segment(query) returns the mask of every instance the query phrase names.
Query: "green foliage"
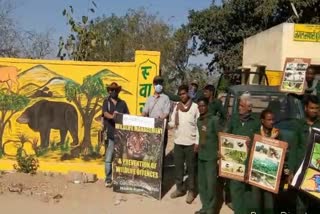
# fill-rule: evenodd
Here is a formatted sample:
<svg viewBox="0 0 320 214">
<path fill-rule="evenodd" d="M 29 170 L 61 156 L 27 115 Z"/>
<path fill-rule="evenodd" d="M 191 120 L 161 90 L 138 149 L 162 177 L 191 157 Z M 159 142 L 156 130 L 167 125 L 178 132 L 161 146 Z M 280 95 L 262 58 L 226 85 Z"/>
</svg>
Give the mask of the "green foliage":
<svg viewBox="0 0 320 214">
<path fill-rule="evenodd" d="M 3 156 L 3 151 L 1 147 L 0 150 L 0 160 Z"/>
<path fill-rule="evenodd" d="M 35 153 L 37 157 L 41 157 L 47 154 L 49 150 L 47 149 L 49 148 L 38 148 L 35 152 Z"/>
<path fill-rule="evenodd" d="M 61 152 L 69 152 L 70 150 L 70 144 L 69 146 L 70 142 L 70 140 L 68 136 L 66 140 L 66 141 L 60 144 L 60 148 Z"/>
<path fill-rule="evenodd" d="M 63 10 L 62 14 L 67 20 L 67 24 L 69 25 L 71 32 L 67 39 L 63 39 L 63 37 L 60 37 L 59 42 L 59 51 L 57 56 L 64 60 L 67 56 L 71 59 L 80 61 L 87 60 L 90 53 L 95 46 L 98 38 L 95 29 L 92 27 L 93 21 L 92 19 L 90 22 L 88 16 L 82 16 L 81 21 L 77 21 L 74 17 L 74 11 L 72 6 L 69 6 L 69 8 Z M 94 13 L 96 11 L 92 8 L 90 8 L 91 13 Z M 92 2 L 92 6 L 96 7 L 96 3 Z"/>
<path fill-rule="evenodd" d="M 242 56 L 243 40 L 248 37 L 288 20 L 294 21 L 297 23 L 319 23 L 320 19 L 320 0 L 308 0 L 304 1 L 298 0 L 230 0 L 223 1 L 221 5 L 217 5 L 214 1 L 209 8 L 199 11 L 190 10 L 189 17 L 189 26 L 193 35 L 201 41 L 198 49 L 201 53 L 208 54 L 216 54 L 212 62 L 218 62 L 224 69 L 234 69 L 240 65 L 242 60 Z M 299 18 L 295 17 L 290 3 L 293 2 L 299 14 Z"/>
<path fill-rule="evenodd" d="M 96 97 L 104 97 L 106 94 L 105 86 L 104 85 L 102 79 L 101 79 L 97 77 L 93 76 L 88 75 L 90 76 L 85 77 L 82 85 L 80 85 L 72 81 L 68 81 L 65 86 L 65 91 L 66 97 L 68 101 L 75 101 L 79 102 L 79 96 L 84 95 L 87 97 L 88 101 L 93 98 Z"/>
<path fill-rule="evenodd" d="M 59 146 L 57 143 L 53 142 L 51 142 L 50 145 L 50 150 L 53 151 L 58 151 L 56 150 L 60 147 Z"/>
<path fill-rule="evenodd" d="M 17 153 L 16 159 L 18 163 L 13 165 L 15 170 L 16 170 L 19 172 L 34 174 L 35 174 L 39 166 L 39 163 L 37 159 L 32 155 L 30 155 L 26 154 L 26 153 L 22 146 L 18 148 Z"/>
<path fill-rule="evenodd" d="M 259 171 L 270 175 L 275 176 L 277 175 L 278 167 L 279 164 L 269 159 L 261 159 L 255 158 L 253 161 L 253 166 L 252 168 Z"/>
<path fill-rule="evenodd" d="M 26 96 L 10 93 L 12 94 L 5 93 L 2 91 L 0 91 L 0 110 L 3 111 L 3 110 L 8 111 L 19 111 L 21 110 L 28 105 L 29 101 L 29 100 Z"/>
</svg>

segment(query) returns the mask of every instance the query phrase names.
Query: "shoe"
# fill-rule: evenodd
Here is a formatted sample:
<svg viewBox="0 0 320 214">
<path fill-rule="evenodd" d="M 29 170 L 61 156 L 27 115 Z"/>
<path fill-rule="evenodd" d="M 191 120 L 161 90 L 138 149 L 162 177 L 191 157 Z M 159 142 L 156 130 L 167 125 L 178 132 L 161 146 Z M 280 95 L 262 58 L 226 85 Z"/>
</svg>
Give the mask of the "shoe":
<svg viewBox="0 0 320 214">
<path fill-rule="evenodd" d="M 200 211 L 197 211 L 193 214 L 206 214 L 206 212 L 202 210 L 198 210 Z"/>
<path fill-rule="evenodd" d="M 195 197 L 195 194 L 193 192 L 189 191 L 186 198 L 186 203 L 190 204 L 194 201 Z"/>
<path fill-rule="evenodd" d="M 186 192 L 178 190 L 176 190 L 172 193 L 171 194 L 170 196 L 172 199 L 184 196 L 186 193 Z"/>
<path fill-rule="evenodd" d="M 114 185 L 111 183 L 113 182 L 109 181 L 105 183 L 105 187 L 110 188 Z"/>
</svg>

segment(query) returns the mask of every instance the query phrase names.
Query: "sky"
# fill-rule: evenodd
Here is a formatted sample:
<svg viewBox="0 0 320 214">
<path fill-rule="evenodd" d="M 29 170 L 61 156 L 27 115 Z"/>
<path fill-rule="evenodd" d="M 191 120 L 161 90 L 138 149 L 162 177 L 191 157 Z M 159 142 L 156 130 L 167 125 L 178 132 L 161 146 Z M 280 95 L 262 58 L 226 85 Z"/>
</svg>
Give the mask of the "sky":
<svg viewBox="0 0 320 214">
<path fill-rule="evenodd" d="M 53 32 L 52 37 L 57 41 L 60 36 L 67 35 L 69 31 L 65 17 L 62 16 L 62 10 L 72 4 L 76 15 L 80 17 L 83 15 L 89 15 L 90 18 L 104 15 L 108 16 L 113 13 L 120 16 L 125 14 L 129 8 L 135 9 L 143 7 L 152 13 L 158 13 L 159 17 L 173 26 L 177 28 L 182 24 L 187 23 L 188 11 L 192 9 L 199 10 L 209 7 L 212 1 L 213 0 L 95 0 L 97 7 L 95 15 L 91 15 L 88 11 L 89 5 L 91 8 L 91 0 L 15 0 L 16 8 L 14 12 L 14 17 L 18 25 L 22 27 L 25 30 L 34 30 L 38 32 L 50 31 Z"/>
</svg>

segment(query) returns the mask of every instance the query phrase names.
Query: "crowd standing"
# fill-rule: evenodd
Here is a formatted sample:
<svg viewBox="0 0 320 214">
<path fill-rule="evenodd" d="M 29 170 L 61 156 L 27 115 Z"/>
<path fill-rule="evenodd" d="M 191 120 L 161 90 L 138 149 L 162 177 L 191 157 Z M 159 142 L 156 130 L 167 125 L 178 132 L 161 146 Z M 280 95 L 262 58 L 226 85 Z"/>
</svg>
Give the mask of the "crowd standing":
<svg viewBox="0 0 320 214">
<path fill-rule="evenodd" d="M 228 115 L 220 100 L 214 97 L 215 87 L 209 83 L 200 91 L 196 81 L 191 82 L 190 85 L 181 85 L 178 89 L 178 96 L 163 92 L 164 80 L 161 76 L 155 77 L 153 83 L 155 93 L 148 98 L 141 116 L 156 118 L 167 119 L 169 122 L 167 127 L 174 130 L 174 150 L 175 180 L 176 190 L 169 196 L 173 199 L 187 195 L 186 202 L 190 205 L 199 193 L 202 206 L 195 214 L 219 214 L 223 203 L 227 204 L 237 214 L 262 213 L 260 214 L 287 213 L 320 213 L 320 202 L 296 189 L 290 188 L 290 184 L 295 173 L 301 164 L 305 155 L 308 137 L 312 127 L 320 128 L 319 111 L 320 103 L 319 99 L 320 91 L 320 85 L 315 78 L 315 72 L 313 68 L 307 68 L 305 94 L 301 98 L 303 102 L 305 114 L 304 118 L 291 121 L 285 127 L 292 132 L 284 134 L 282 130 L 274 127 L 275 115 L 271 109 L 266 109 L 262 111 L 258 119 L 252 113 L 253 104 L 251 94 L 246 92 L 240 96 L 237 114 L 231 114 L 227 122 Z M 218 176 L 218 166 L 222 156 L 218 151 L 218 131 L 249 137 L 250 141 L 246 143 L 250 153 L 254 134 L 258 134 L 263 136 L 288 142 L 289 148 L 286 155 L 285 164 L 281 178 L 279 193 L 275 194 L 243 182 L 224 178 Z M 105 162 L 106 166 L 106 187 L 112 187 L 111 170 L 112 156 L 114 144 L 114 113 L 130 114 L 127 105 L 118 95 L 122 88 L 113 82 L 107 89 L 110 95 L 103 103 L 103 116 L 108 138 Z M 176 102 L 170 117 L 170 100 Z M 167 145 L 168 130 L 166 130 L 164 144 Z M 188 177 L 187 182 L 184 181 L 185 167 Z"/>
</svg>

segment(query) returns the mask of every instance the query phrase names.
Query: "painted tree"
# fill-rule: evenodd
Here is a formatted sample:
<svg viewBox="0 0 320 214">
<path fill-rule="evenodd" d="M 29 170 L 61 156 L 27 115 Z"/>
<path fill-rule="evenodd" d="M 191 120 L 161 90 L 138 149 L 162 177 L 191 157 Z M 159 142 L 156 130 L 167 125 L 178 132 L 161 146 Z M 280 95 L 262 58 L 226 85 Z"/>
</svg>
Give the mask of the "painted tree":
<svg viewBox="0 0 320 214">
<path fill-rule="evenodd" d="M 29 99 L 25 96 L 11 93 L 11 94 L 0 91 L 0 150 L 2 150 L 3 138 L 4 130 L 9 123 L 9 127 L 11 127 L 11 123 L 10 121 L 13 115 L 20 111 L 28 105 L 29 101 Z"/>
<path fill-rule="evenodd" d="M 101 106 L 99 105 L 103 100 L 106 95 L 106 91 L 104 85 L 102 81 L 99 77 L 95 76 L 90 76 L 85 77 L 82 85 L 81 85 L 72 81 L 67 82 L 65 88 L 66 96 L 67 100 L 74 103 L 80 113 L 82 119 L 84 130 L 84 134 L 82 142 L 80 146 L 81 152 L 87 154 L 88 150 L 92 145 L 91 140 L 91 128 L 94 117 L 97 113 L 101 111 Z"/>
</svg>

